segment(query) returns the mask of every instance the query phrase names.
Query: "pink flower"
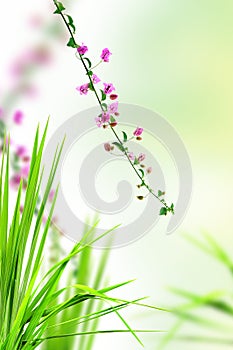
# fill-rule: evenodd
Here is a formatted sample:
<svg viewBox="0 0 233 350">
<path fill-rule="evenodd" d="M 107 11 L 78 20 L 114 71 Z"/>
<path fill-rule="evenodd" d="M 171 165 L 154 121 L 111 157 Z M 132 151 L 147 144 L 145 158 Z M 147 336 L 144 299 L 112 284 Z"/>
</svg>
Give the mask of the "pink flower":
<svg viewBox="0 0 233 350">
<path fill-rule="evenodd" d="M 108 108 L 108 112 L 112 114 L 119 112 L 118 111 L 118 102 L 117 102 L 110 104 Z"/>
<path fill-rule="evenodd" d="M 84 55 L 88 50 L 88 47 L 83 44 L 77 48 L 77 50 L 80 55 Z"/>
<path fill-rule="evenodd" d="M 24 116 L 23 112 L 19 110 L 15 112 L 13 118 L 13 122 L 14 120 L 15 124 L 19 124 L 18 125 L 22 124 Z"/>
<path fill-rule="evenodd" d="M 30 168 L 29 165 L 24 166 L 21 170 L 21 174 L 23 178 L 27 178 L 29 173 Z"/>
<path fill-rule="evenodd" d="M 111 145 L 109 143 L 105 143 L 104 145 L 104 149 L 108 152 L 112 151 L 111 150 Z"/>
<path fill-rule="evenodd" d="M 95 74 L 92 75 L 92 80 L 94 84 L 96 84 L 101 81 L 97 75 Z"/>
<path fill-rule="evenodd" d="M 110 49 L 106 48 L 102 50 L 102 52 L 101 56 L 100 56 L 103 61 L 105 62 L 109 62 L 109 58 L 111 54 L 112 56 L 112 53 L 108 50 Z"/>
<path fill-rule="evenodd" d="M 20 174 L 16 174 L 11 178 L 10 183 L 11 187 L 14 188 L 15 188 L 20 184 L 21 178 Z"/>
<path fill-rule="evenodd" d="M 56 191 L 52 189 L 49 194 L 49 197 L 48 198 L 50 202 L 52 202 L 54 198 L 55 192 Z"/>
<path fill-rule="evenodd" d="M 89 87 L 89 86 L 88 82 L 87 84 L 84 84 L 79 87 L 76 88 L 76 90 L 80 92 L 80 95 L 87 95 Z"/>
<path fill-rule="evenodd" d="M 25 146 L 21 145 L 19 145 L 18 147 L 17 145 L 16 154 L 18 157 L 23 157 L 25 156 L 27 152 L 27 148 Z"/>
<path fill-rule="evenodd" d="M 107 112 L 103 112 L 102 115 L 102 122 L 104 123 L 108 123 L 110 119 L 110 114 Z"/>
<path fill-rule="evenodd" d="M 134 161 L 135 157 L 134 153 L 132 152 L 131 151 L 128 155 L 129 159 L 132 161 Z"/>
<path fill-rule="evenodd" d="M 141 153 L 138 158 L 139 163 L 140 162 L 144 161 L 146 157 L 145 154 L 143 154 Z"/>
<path fill-rule="evenodd" d="M 111 94 L 111 92 L 115 90 L 115 88 L 112 83 L 107 84 L 109 83 L 104 83 L 104 93 L 107 94 Z"/>
<path fill-rule="evenodd" d="M 143 133 L 144 129 L 140 127 L 137 127 L 133 134 L 135 135 L 133 136 L 137 136 L 136 137 L 141 135 Z"/>
<path fill-rule="evenodd" d="M 96 124 L 99 128 L 102 127 L 103 124 L 102 119 L 101 117 L 96 117 L 95 120 Z"/>
</svg>

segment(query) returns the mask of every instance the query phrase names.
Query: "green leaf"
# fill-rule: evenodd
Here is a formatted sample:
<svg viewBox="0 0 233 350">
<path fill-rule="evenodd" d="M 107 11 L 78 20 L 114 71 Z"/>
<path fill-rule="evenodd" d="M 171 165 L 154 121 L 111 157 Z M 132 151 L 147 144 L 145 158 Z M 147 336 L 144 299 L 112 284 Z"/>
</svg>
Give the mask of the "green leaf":
<svg viewBox="0 0 233 350">
<path fill-rule="evenodd" d="M 142 175 L 142 178 L 144 178 L 145 174 L 143 170 L 142 169 L 138 169 L 139 173 L 140 171 Z"/>
<path fill-rule="evenodd" d="M 93 83 L 89 83 L 88 85 L 90 90 L 93 91 L 94 91 L 94 88 Z"/>
<path fill-rule="evenodd" d="M 57 8 L 54 12 L 54 14 L 61 14 L 65 9 L 64 5 L 60 2 L 56 2 L 56 6 Z"/>
<path fill-rule="evenodd" d="M 106 103 L 102 103 L 101 105 L 102 105 L 103 108 L 104 108 L 105 111 L 107 111 L 108 107 Z M 112 123 L 112 120 L 111 120 L 112 117 L 110 119 Z M 116 121 L 114 120 L 114 121 Z M 114 118 L 113 119 L 114 119 Z"/>
<path fill-rule="evenodd" d="M 82 59 L 88 63 L 88 68 L 90 69 L 92 65 L 91 61 L 89 61 L 91 60 L 86 57 L 85 57 Z"/>
<path fill-rule="evenodd" d="M 74 39 L 71 37 L 68 42 L 67 45 L 68 47 L 77 48 L 77 45 Z"/>
<path fill-rule="evenodd" d="M 118 142 L 114 142 L 111 144 L 114 144 L 120 151 L 125 152 L 125 147 L 124 149 L 123 145 Z"/>
<path fill-rule="evenodd" d="M 112 116 L 110 116 L 110 122 L 113 123 L 117 120 Z"/>
<path fill-rule="evenodd" d="M 165 215 L 166 217 L 167 213 L 167 208 L 166 207 L 162 207 L 160 210 L 160 214 L 158 215 Z"/>
<path fill-rule="evenodd" d="M 1 119 L 0 122 L 0 137 L 3 138 L 5 133 L 5 125 L 3 121 Z"/>
<path fill-rule="evenodd" d="M 123 136 L 123 141 L 126 142 L 127 142 L 128 136 L 127 138 L 127 134 L 123 131 L 122 130 Z"/>
<path fill-rule="evenodd" d="M 101 93 L 101 101 L 105 101 L 107 96 L 106 95 L 103 90 L 100 89 Z"/>
<path fill-rule="evenodd" d="M 76 28 L 74 24 L 74 22 L 71 16 L 66 14 L 66 16 L 68 19 L 68 24 L 72 29 L 74 34 L 75 34 Z"/>
<path fill-rule="evenodd" d="M 93 74 L 93 72 L 92 71 L 88 71 L 87 74 L 87 75 L 91 77 Z"/>
<path fill-rule="evenodd" d="M 158 190 L 158 197 L 160 197 L 166 194 L 164 193 L 166 192 L 162 192 L 161 190 Z"/>
</svg>

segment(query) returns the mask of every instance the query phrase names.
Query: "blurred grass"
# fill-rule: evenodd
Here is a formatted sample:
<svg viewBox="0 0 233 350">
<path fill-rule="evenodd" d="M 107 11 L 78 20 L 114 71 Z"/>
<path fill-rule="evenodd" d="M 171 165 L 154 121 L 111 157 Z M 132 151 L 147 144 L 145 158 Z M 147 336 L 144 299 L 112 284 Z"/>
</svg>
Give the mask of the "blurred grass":
<svg viewBox="0 0 233 350">
<path fill-rule="evenodd" d="M 176 320 L 169 332 L 165 335 L 157 348 L 159 350 L 165 349 L 170 343 L 180 341 L 185 342 L 187 345 L 195 343 L 204 345 L 205 344 L 216 346 L 222 345 L 221 349 L 233 345 L 233 338 L 232 334 L 233 324 L 233 294 L 231 289 L 221 290 L 221 284 L 218 290 L 213 290 L 203 295 L 180 288 L 169 287 L 169 290 L 176 296 L 184 300 L 181 305 L 175 306 L 172 310 Z M 196 238 L 190 235 L 184 235 L 185 239 L 206 254 L 215 259 L 217 263 L 221 264 L 225 270 L 227 270 L 231 278 L 233 277 L 233 261 L 227 251 L 209 234 L 204 231 L 202 240 Z"/>
</svg>

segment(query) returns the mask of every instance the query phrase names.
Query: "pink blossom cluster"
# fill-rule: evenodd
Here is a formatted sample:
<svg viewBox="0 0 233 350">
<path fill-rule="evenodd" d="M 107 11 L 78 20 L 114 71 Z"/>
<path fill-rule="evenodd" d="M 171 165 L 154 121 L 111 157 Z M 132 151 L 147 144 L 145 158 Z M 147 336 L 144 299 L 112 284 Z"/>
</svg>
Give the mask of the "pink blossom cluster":
<svg viewBox="0 0 233 350">
<path fill-rule="evenodd" d="M 116 101 L 108 104 L 104 104 L 105 108 L 102 108 L 102 112 L 95 119 L 96 126 L 100 128 L 115 127 L 118 123 L 116 119 L 119 115 L 119 111 L 118 110 L 119 104 L 117 100 L 118 96 L 115 92 L 115 88 L 113 84 L 104 82 L 101 90 L 102 94 L 102 98 L 101 102 L 104 101 L 108 96 L 111 101 Z M 80 95 L 87 95 L 89 91 L 93 90 L 92 84 L 96 84 L 100 82 L 101 80 L 97 75 L 92 72 L 93 68 L 90 67 L 90 74 L 92 85 L 91 83 L 86 83 L 82 85 L 77 87 L 76 90 L 80 92 Z M 145 159 L 146 155 L 141 153 L 137 156 L 127 150 L 125 153 L 130 161 L 134 166 L 145 167 L 142 163 Z M 109 62 L 109 59 L 112 54 L 108 48 L 104 48 L 100 56 L 102 62 Z M 138 141 L 142 140 L 142 134 L 144 130 L 142 127 L 137 127 L 134 131 L 131 139 L 134 138 Z M 88 50 L 88 47 L 83 44 L 77 48 L 77 51 L 82 58 L 85 59 L 84 56 Z M 107 152 L 111 152 L 114 148 L 113 144 L 105 143 L 104 148 Z M 148 167 L 146 171 L 148 175 L 152 172 L 152 168 Z M 100 105 L 103 106 L 103 104 Z"/>
</svg>

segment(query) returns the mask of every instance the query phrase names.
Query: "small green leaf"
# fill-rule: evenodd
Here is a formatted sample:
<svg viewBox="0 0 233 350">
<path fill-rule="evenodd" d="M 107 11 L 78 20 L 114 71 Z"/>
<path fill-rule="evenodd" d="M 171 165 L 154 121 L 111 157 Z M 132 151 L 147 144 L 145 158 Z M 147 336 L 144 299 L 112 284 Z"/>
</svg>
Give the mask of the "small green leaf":
<svg viewBox="0 0 233 350">
<path fill-rule="evenodd" d="M 170 211 L 174 214 L 174 204 L 172 203 L 170 207 Z"/>
<path fill-rule="evenodd" d="M 127 134 L 123 131 L 122 130 L 123 136 L 123 141 L 126 142 L 127 142 L 128 136 L 127 138 Z"/>
<path fill-rule="evenodd" d="M 74 24 L 74 22 L 71 16 L 70 15 L 66 15 L 66 16 L 68 19 L 68 25 L 73 29 L 73 33 L 75 34 L 76 28 Z"/>
<path fill-rule="evenodd" d="M 92 83 L 89 83 L 89 89 L 92 91 L 94 91 L 94 87 Z"/>
<path fill-rule="evenodd" d="M 105 111 L 107 111 L 108 106 L 107 105 L 106 103 L 103 103 L 101 104 Z M 112 122 L 112 121 L 111 120 L 111 122 Z"/>
<path fill-rule="evenodd" d="M 112 116 L 110 116 L 110 122 L 113 123 L 116 121 L 114 117 Z"/>
<path fill-rule="evenodd" d="M 118 142 L 113 142 L 113 143 L 120 151 L 125 152 L 125 150 L 123 146 L 121 146 L 123 145 Z"/>
<path fill-rule="evenodd" d="M 64 5 L 60 2 L 56 2 L 57 6 L 57 8 L 54 12 L 54 14 L 61 14 L 61 12 L 65 10 L 65 9 Z"/>
<path fill-rule="evenodd" d="M 5 125 L 3 121 L 1 119 L 0 121 L 0 137 L 3 138 L 4 138 L 5 132 Z"/>
<path fill-rule="evenodd" d="M 91 68 L 92 64 L 90 60 L 86 57 L 82 59 L 88 63 L 88 68 Z"/>
<path fill-rule="evenodd" d="M 105 101 L 106 99 L 106 95 L 103 90 L 100 89 L 102 97 L 101 95 L 101 101 Z"/>
<path fill-rule="evenodd" d="M 77 45 L 74 39 L 71 37 L 68 42 L 67 45 L 68 47 L 77 48 Z"/>
<path fill-rule="evenodd" d="M 136 157 L 135 156 L 134 165 L 136 165 L 140 164 L 140 163 Z"/>
<path fill-rule="evenodd" d="M 87 74 L 87 75 L 91 77 L 93 74 L 93 72 L 92 71 L 88 71 Z"/>
<path fill-rule="evenodd" d="M 138 169 L 139 173 L 140 171 L 142 175 L 142 178 L 144 178 L 145 174 L 143 170 L 142 169 Z"/>
<path fill-rule="evenodd" d="M 161 190 L 158 190 L 158 197 L 160 197 L 166 194 L 164 193 L 166 192 L 162 192 Z"/>
<path fill-rule="evenodd" d="M 160 210 L 160 214 L 158 215 L 165 215 L 166 217 L 167 213 L 167 208 L 166 207 L 162 207 Z"/>
</svg>

